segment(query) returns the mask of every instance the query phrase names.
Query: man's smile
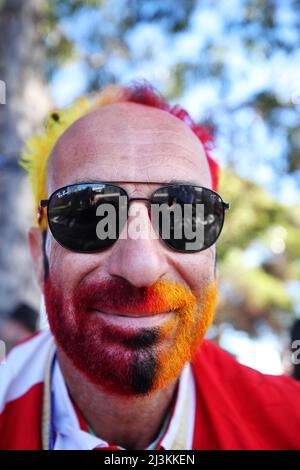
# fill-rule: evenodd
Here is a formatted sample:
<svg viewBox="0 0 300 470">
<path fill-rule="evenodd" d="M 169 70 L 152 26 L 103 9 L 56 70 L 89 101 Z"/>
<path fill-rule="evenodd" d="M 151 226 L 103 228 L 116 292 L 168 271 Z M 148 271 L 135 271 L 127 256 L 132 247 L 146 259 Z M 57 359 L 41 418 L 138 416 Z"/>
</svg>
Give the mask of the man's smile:
<svg viewBox="0 0 300 470">
<path fill-rule="evenodd" d="M 146 312 L 125 312 L 120 313 L 110 312 L 111 311 L 106 312 L 96 309 L 90 310 L 99 316 L 104 319 L 106 323 L 109 323 L 120 327 L 127 328 L 147 328 L 156 327 L 175 317 L 175 313 L 171 311 L 167 312 L 153 313 L 150 314 Z"/>
</svg>

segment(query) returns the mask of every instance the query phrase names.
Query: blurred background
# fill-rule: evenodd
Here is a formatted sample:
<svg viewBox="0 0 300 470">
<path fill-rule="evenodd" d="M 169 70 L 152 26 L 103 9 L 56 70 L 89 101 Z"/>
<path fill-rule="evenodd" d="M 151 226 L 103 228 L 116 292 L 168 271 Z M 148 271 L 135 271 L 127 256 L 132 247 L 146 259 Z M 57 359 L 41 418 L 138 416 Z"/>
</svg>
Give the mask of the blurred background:
<svg viewBox="0 0 300 470">
<path fill-rule="evenodd" d="M 146 78 L 174 104 L 178 102 L 190 112 L 194 119 L 210 126 L 217 144 L 213 156 L 223 167 L 219 192 L 231 205 L 223 233 L 218 242 L 219 298 L 217 317 L 208 335 L 244 363 L 264 372 L 279 374 L 289 369 L 288 332 L 295 319 L 300 317 L 300 9 L 300 0 L 151 0 L 92 0 L 83 2 L 76 0 L 0 0 L 0 318 L 20 316 L 20 303 L 39 310 L 40 298 L 34 278 L 27 246 L 27 231 L 33 220 L 31 195 L 27 177 L 17 163 L 24 139 L 41 126 L 47 113 L 54 108 L 70 104 L 77 96 L 114 82 L 125 84 L 132 79 Z M 28 323 L 28 311 L 22 307 L 21 317 Z"/>
</svg>

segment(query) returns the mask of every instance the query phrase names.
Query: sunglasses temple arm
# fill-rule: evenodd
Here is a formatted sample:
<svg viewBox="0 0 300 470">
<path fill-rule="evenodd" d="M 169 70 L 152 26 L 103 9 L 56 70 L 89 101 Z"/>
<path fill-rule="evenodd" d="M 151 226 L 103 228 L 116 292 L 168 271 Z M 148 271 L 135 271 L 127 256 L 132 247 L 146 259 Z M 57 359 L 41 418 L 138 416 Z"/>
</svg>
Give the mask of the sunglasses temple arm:
<svg viewBox="0 0 300 470">
<path fill-rule="evenodd" d="M 44 208 L 48 206 L 48 201 L 50 200 L 40 200 L 40 202 L 38 206 L 37 215 L 38 224 L 40 225 L 44 214 Z"/>
</svg>

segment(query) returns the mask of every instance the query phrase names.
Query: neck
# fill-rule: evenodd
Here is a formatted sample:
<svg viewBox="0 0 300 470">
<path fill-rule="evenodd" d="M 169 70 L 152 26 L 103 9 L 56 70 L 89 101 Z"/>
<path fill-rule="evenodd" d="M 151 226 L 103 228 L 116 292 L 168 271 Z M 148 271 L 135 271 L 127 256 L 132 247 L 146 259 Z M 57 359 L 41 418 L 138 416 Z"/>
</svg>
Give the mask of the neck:
<svg viewBox="0 0 300 470">
<path fill-rule="evenodd" d="M 107 392 L 100 387 L 92 383 L 75 367 L 62 350 L 58 347 L 58 360 L 70 394 L 85 418 L 91 426 L 96 435 L 110 444 L 118 445 L 128 449 L 144 449 L 156 438 L 160 430 L 174 395 L 176 383 L 173 383 L 164 389 L 150 395 L 140 397 L 124 397 Z"/>
</svg>

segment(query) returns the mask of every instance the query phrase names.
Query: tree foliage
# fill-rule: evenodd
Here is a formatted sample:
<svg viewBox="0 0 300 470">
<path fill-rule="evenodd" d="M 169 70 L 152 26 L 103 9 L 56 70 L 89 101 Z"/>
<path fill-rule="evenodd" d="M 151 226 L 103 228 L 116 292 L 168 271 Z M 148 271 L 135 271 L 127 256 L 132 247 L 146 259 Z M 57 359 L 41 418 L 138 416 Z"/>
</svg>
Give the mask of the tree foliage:
<svg viewBox="0 0 300 470">
<path fill-rule="evenodd" d="M 223 171 L 220 186 L 220 191 L 225 200 L 230 202 L 231 209 L 226 213 L 226 219 L 224 228 L 218 244 L 219 269 L 221 282 L 221 292 L 217 322 L 229 321 L 237 327 L 255 333 L 257 327 L 261 321 L 267 321 L 274 329 L 279 330 L 287 326 L 300 303 L 299 287 L 300 283 L 300 268 L 299 245 L 300 223 L 300 204 L 288 207 L 279 203 L 264 190 L 252 182 L 243 179 L 228 171 Z M 289 290 L 289 286 L 298 282 L 298 296 L 293 300 Z"/>
</svg>

